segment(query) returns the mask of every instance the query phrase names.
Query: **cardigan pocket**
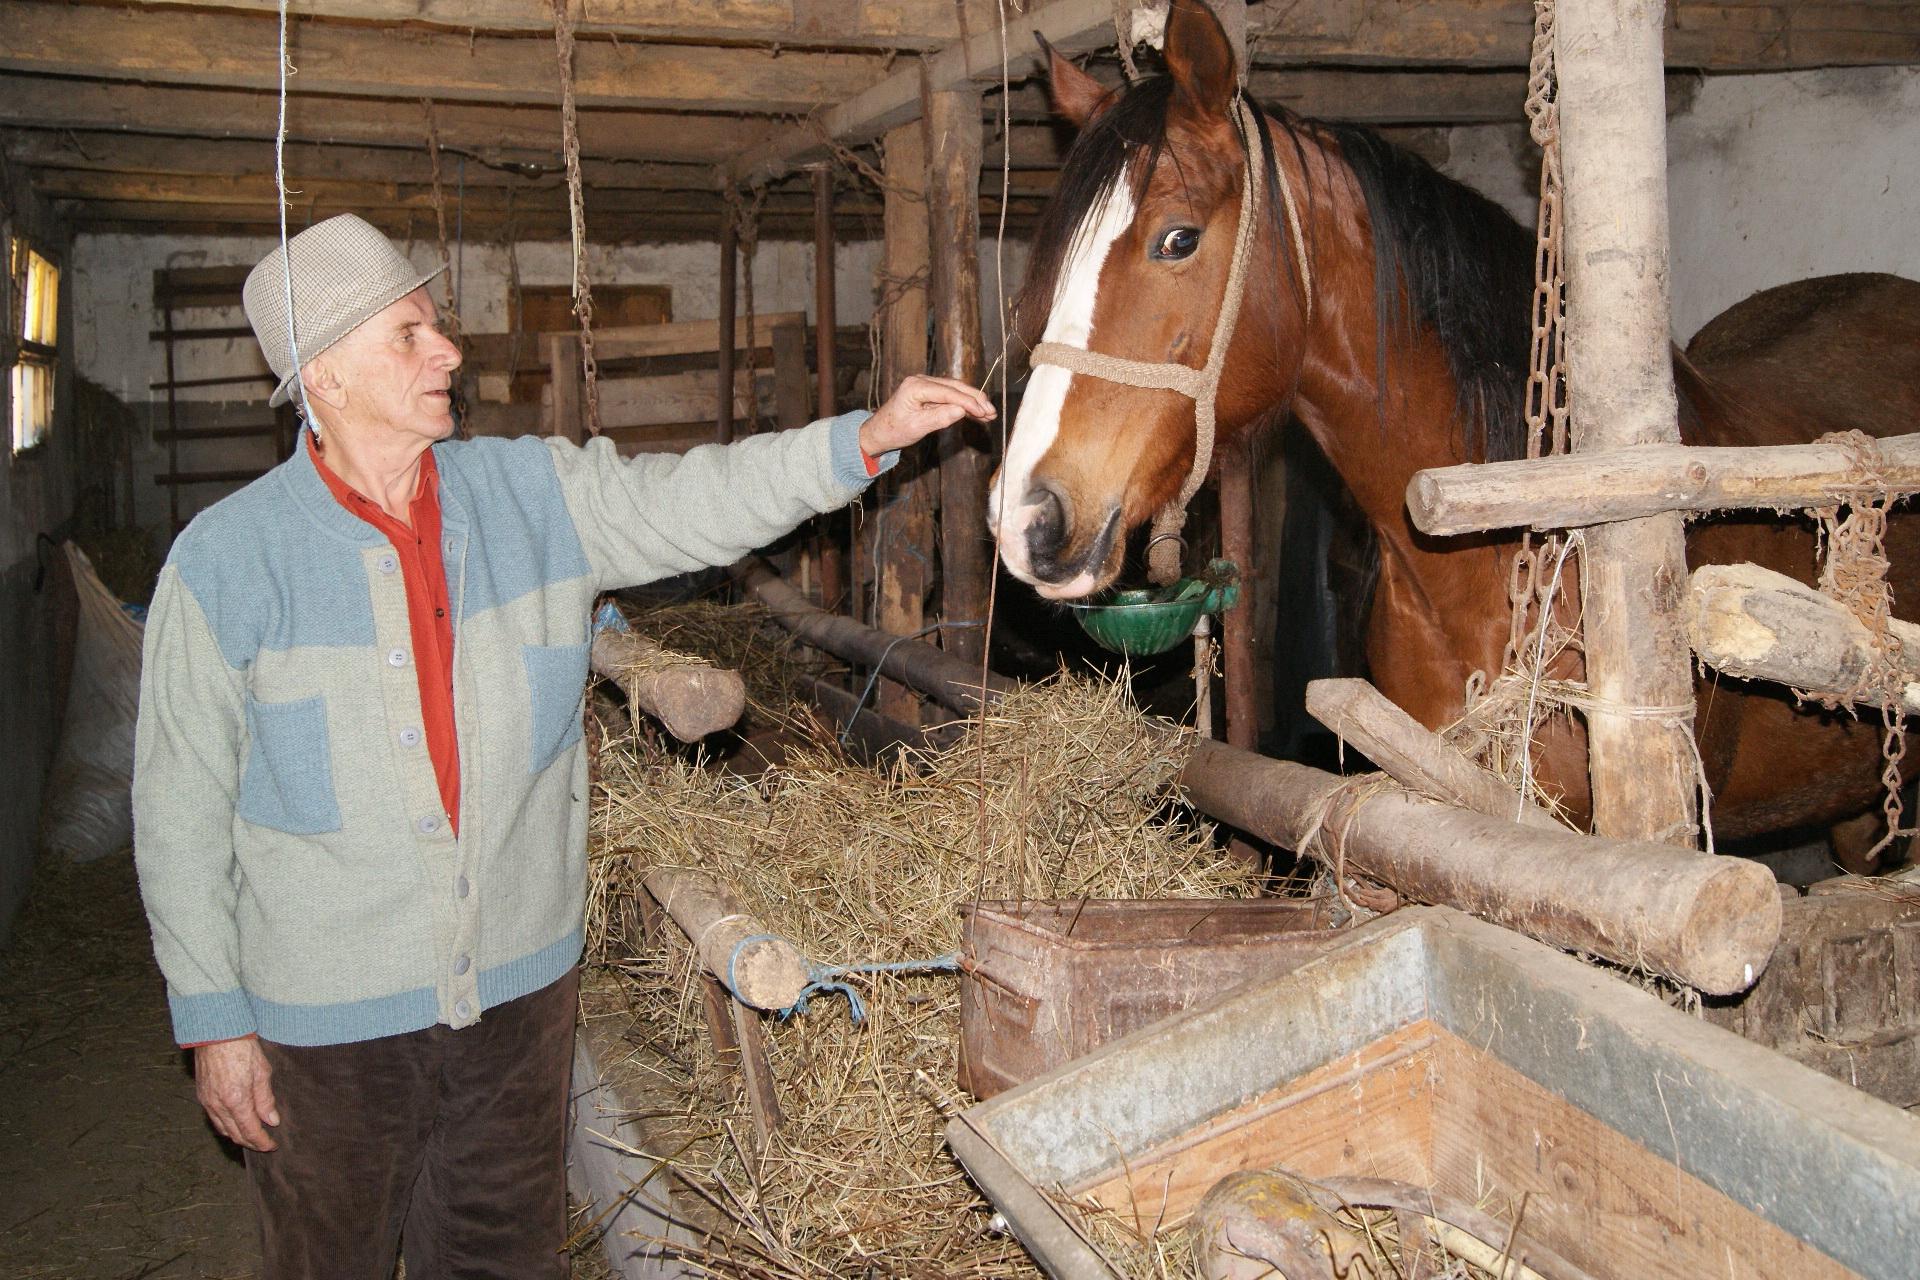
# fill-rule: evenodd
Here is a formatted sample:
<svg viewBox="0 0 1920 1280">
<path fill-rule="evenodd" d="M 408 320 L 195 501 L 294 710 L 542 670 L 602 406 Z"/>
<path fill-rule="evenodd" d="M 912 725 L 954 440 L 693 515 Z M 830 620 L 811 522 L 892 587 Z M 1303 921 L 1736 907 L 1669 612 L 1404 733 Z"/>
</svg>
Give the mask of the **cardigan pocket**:
<svg viewBox="0 0 1920 1280">
<path fill-rule="evenodd" d="M 331 774 L 331 758 L 325 702 L 321 696 L 286 702 L 265 702 L 249 695 L 245 706 L 250 743 L 235 810 L 238 817 L 250 823 L 291 834 L 308 835 L 339 831 L 343 825 Z"/>
<path fill-rule="evenodd" d="M 564 645 L 522 645 L 522 654 L 528 680 L 530 703 L 529 773 L 539 773 L 582 738 L 582 722 L 590 645 L 584 643 Z"/>
</svg>

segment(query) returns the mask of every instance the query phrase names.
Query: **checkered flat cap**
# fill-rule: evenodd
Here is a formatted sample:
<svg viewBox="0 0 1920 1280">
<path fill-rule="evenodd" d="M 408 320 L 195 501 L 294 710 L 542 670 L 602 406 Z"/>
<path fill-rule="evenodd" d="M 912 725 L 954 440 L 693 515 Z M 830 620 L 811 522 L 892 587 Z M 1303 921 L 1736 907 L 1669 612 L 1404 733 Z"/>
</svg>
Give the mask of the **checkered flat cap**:
<svg viewBox="0 0 1920 1280">
<path fill-rule="evenodd" d="M 312 360 L 377 313 L 440 274 L 444 265 L 422 273 L 377 229 L 355 214 L 340 214 L 309 227 L 273 251 L 250 271 L 243 288 L 243 306 L 272 372 L 280 379 L 268 403 L 275 408 L 291 399 L 296 375 L 294 345 L 301 362 Z M 286 263 L 291 255 L 293 342 L 289 340 Z"/>
</svg>

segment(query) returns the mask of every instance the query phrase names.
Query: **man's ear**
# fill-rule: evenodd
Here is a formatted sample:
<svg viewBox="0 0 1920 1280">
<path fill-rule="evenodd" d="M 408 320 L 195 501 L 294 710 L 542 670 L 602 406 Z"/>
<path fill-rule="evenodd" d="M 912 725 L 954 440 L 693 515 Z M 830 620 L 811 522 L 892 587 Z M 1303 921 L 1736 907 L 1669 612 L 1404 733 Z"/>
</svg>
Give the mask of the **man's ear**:
<svg viewBox="0 0 1920 1280">
<path fill-rule="evenodd" d="M 1238 85 L 1233 49 L 1222 26 L 1210 8 L 1199 0 L 1173 0 L 1168 17 L 1163 51 L 1169 73 L 1177 88 L 1179 105 L 1202 117 L 1226 118 Z"/>
<path fill-rule="evenodd" d="M 1036 33 L 1036 38 L 1048 59 L 1051 97 L 1054 110 L 1078 129 L 1083 129 L 1110 106 L 1116 94 L 1053 48 L 1045 38 Z"/>
<path fill-rule="evenodd" d="M 344 409 L 347 401 L 346 385 L 336 364 L 324 353 L 309 361 L 300 373 L 307 399 L 324 404 L 336 410 Z"/>
</svg>

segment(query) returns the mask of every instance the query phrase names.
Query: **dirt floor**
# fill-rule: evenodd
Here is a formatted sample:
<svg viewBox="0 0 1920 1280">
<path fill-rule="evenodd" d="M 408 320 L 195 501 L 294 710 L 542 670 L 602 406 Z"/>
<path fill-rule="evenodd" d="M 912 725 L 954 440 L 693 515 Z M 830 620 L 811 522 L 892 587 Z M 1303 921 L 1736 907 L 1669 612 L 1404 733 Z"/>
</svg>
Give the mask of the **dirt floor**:
<svg viewBox="0 0 1920 1280">
<path fill-rule="evenodd" d="M 0 1275 L 9 1280 L 237 1280 L 257 1276 L 258 1256 L 239 1153 L 211 1132 L 194 1097 L 187 1056 L 173 1045 L 162 983 L 153 960 L 130 857 L 122 855 L 84 866 L 44 859 L 0 961 Z M 589 1246 L 574 1262 L 575 1280 L 594 1280 L 609 1274 L 600 1253 Z"/>
</svg>

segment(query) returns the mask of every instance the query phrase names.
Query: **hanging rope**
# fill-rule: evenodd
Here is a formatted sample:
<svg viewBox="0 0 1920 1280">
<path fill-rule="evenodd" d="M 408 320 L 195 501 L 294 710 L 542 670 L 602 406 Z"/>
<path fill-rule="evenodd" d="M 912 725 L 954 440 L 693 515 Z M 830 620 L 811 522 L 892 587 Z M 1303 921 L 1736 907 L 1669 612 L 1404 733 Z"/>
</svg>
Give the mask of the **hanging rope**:
<svg viewBox="0 0 1920 1280">
<path fill-rule="evenodd" d="M 446 200 L 442 175 L 441 149 L 438 137 L 433 99 L 422 97 L 420 101 L 423 109 L 430 164 L 431 190 L 435 213 L 441 266 L 447 274 L 443 277 L 446 296 L 444 311 L 456 345 L 461 343 L 462 325 L 458 314 L 452 272 L 451 243 L 449 237 Z"/>
<path fill-rule="evenodd" d="M 572 280 L 573 310 L 579 324 L 587 431 L 591 437 L 601 434 L 596 358 L 592 328 L 593 303 L 585 251 L 585 219 L 573 70 L 574 22 L 569 0 L 551 0 L 561 87 L 563 151 L 568 183 L 573 273 Z"/>
</svg>

